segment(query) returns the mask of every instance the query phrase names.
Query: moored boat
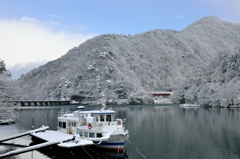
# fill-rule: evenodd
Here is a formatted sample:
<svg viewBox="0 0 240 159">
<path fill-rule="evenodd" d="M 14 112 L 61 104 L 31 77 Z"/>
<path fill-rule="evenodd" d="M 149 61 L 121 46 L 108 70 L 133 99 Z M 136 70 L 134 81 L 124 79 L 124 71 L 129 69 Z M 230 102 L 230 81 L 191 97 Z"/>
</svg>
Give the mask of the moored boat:
<svg viewBox="0 0 240 159">
<path fill-rule="evenodd" d="M 60 112 L 58 115 L 58 131 L 67 134 L 73 134 L 77 135 L 82 139 L 89 140 L 93 142 L 96 147 L 121 152 L 124 150 L 124 144 L 128 136 L 128 130 L 125 130 L 123 123 L 125 122 L 125 120 L 119 119 L 115 119 L 115 111 L 111 110 L 105 110 L 105 103 L 102 103 L 102 108 L 99 110 L 95 110 L 85 111 L 82 107 L 78 107 L 78 110 L 71 112 Z"/>
</svg>

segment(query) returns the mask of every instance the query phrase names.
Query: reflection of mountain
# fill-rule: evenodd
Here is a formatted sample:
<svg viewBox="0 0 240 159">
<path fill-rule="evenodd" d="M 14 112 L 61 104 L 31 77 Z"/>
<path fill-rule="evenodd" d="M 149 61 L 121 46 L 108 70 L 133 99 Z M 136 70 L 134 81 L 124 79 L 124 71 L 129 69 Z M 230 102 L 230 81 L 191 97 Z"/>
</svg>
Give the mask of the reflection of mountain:
<svg viewBox="0 0 240 159">
<path fill-rule="evenodd" d="M 237 126 L 240 121 L 240 111 L 236 109 L 229 110 L 225 109 L 181 109 L 177 106 L 171 106 L 162 108 L 143 106 L 145 107 L 132 107 L 123 113 L 127 119 L 125 128 L 129 130 L 129 140 L 139 147 L 136 147 L 148 158 L 199 158 L 229 158 L 230 153 L 233 158 L 239 158 L 240 156 L 239 152 L 240 139 L 239 135 L 240 127 Z M 130 147 L 126 144 L 129 154 L 130 156 L 132 153 Z"/>
<path fill-rule="evenodd" d="M 207 17 L 198 20 L 188 27 L 181 31 L 165 30 L 158 29 L 135 35 L 125 35 L 107 34 L 95 37 L 72 49 L 68 53 L 61 57 L 29 72 L 21 77 L 18 81 L 21 85 L 23 98 L 32 100 L 53 98 L 58 99 L 75 95 L 91 98 L 91 99 L 98 98 L 99 92 L 103 91 L 107 98 L 118 99 L 124 99 L 134 97 L 145 97 L 146 91 L 169 91 L 174 90 L 186 79 L 200 73 L 207 64 L 220 52 L 227 50 L 233 53 L 239 44 L 239 38 L 238 34 L 240 30 L 239 26 L 219 19 L 215 17 Z"/>
<path fill-rule="evenodd" d="M 58 158 L 65 159 L 69 159 L 67 158 L 76 159 L 80 159 L 78 158 L 87 159 L 107 159 L 105 158 L 112 159 L 127 159 L 128 157 L 126 153 L 126 150 L 124 153 L 120 153 L 108 151 L 105 151 L 100 149 L 96 149 L 91 146 L 86 146 L 73 149 L 60 148 L 56 146 L 50 146 L 48 147 L 47 147 L 39 149 L 37 150 L 46 156 L 50 158 L 55 158 L 60 159 Z"/>
</svg>

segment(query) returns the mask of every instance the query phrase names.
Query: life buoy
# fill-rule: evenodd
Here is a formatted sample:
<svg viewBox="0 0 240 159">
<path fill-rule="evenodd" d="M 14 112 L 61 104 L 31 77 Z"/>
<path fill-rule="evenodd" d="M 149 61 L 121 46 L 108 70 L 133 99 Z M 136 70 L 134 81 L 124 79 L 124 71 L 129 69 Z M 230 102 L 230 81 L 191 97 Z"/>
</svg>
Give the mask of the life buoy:
<svg viewBox="0 0 240 159">
<path fill-rule="evenodd" d="M 92 129 L 92 124 L 90 123 L 88 123 L 88 129 Z"/>
</svg>

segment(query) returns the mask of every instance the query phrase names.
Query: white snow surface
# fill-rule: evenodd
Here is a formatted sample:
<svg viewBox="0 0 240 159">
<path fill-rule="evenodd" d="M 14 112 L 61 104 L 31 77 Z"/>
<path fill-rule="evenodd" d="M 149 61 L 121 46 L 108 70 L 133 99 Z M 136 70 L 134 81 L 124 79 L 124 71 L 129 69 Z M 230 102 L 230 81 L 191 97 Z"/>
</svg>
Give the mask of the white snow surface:
<svg viewBox="0 0 240 159">
<path fill-rule="evenodd" d="M 169 98 L 163 98 L 161 99 L 156 99 L 154 100 L 154 104 L 172 104 L 172 103 Z"/>
<path fill-rule="evenodd" d="M 69 138 L 69 139 L 73 137 L 73 135 L 61 133 L 61 132 L 50 130 L 46 130 L 43 132 L 34 133 L 31 135 L 41 139 L 45 141 L 56 141 L 56 140 Z"/>
<path fill-rule="evenodd" d="M 62 133 L 62 132 L 50 130 L 47 130 L 43 132 L 34 133 L 31 135 L 41 139 L 49 142 L 69 140 L 73 138 L 74 136 L 74 135 Z M 76 140 L 79 142 L 71 141 L 62 143 L 64 142 L 62 142 L 58 144 L 58 146 L 63 147 L 69 148 L 70 147 L 75 147 L 87 145 L 92 145 L 93 143 L 92 141 L 80 138 L 76 136 Z"/>
<path fill-rule="evenodd" d="M 180 104 L 179 107 L 182 108 L 199 108 L 200 106 L 201 105 L 193 104 Z"/>
</svg>

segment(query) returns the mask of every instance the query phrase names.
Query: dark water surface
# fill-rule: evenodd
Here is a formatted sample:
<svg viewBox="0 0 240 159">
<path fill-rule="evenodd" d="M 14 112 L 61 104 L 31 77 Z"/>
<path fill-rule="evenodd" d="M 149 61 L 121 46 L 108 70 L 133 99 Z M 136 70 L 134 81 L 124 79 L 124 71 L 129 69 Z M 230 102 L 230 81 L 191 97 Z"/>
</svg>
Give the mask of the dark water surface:
<svg viewBox="0 0 240 159">
<path fill-rule="evenodd" d="M 140 152 L 148 159 L 185 159 L 236 159 L 240 158 L 240 108 L 230 109 L 202 108 L 196 108 L 184 109 L 180 108 L 176 105 L 139 105 L 137 106 L 111 106 L 109 107 L 116 111 L 116 118 L 126 118 L 126 127 L 129 131 L 129 139 L 132 145 L 128 142 L 125 143 L 126 152 L 125 154 L 121 154 L 105 152 L 98 152 L 86 149 L 80 153 L 66 154 L 53 150 L 49 147 L 42 150 L 37 150 L 13 156 L 8 158 L 34 159 L 51 158 L 93 158 L 138 159 L 145 158 L 138 152 Z M 0 126 L 0 138 L 2 138 L 30 130 L 34 119 L 34 125 L 36 129 L 46 124 L 51 129 L 56 130 L 57 124 L 57 113 L 60 111 L 74 110 L 77 106 L 63 106 L 61 107 L 51 107 L 25 108 L 18 110 L 20 116 L 18 121 L 13 125 Z M 0 154 L 26 146 L 28 146 L 32 139 L 28 136 L 8 141 L 7 144 L 0 144 Z M 100 106 L 86 106 L 86 110 L 100 108 Z M 89 157 L 89 154 L 94 154 L 93 157 Z"/>
</svg>

